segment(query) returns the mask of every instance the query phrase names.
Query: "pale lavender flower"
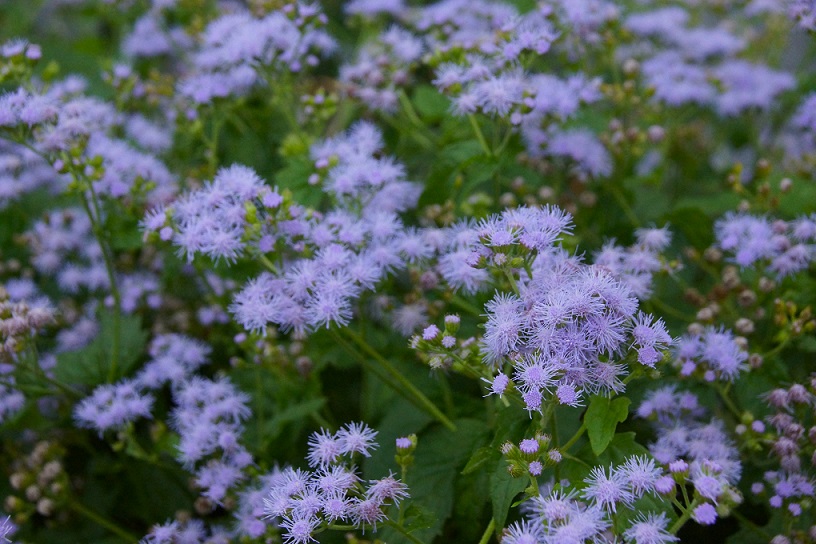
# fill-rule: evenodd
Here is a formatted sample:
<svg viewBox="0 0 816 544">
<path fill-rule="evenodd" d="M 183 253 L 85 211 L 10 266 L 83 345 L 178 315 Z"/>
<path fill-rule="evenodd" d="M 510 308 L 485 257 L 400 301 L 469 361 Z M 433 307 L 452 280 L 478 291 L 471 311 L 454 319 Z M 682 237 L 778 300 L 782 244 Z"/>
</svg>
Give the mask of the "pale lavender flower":
<svg viewBox="0 0 816 544">
<path fill-rule="evenodd" d="M 632 525 L 624 531 L 623 536 L 630 542 L 634 542 L 634 544 L 665 544 L 679 541 L 679 538 L 667 531 L 669 520 L 663 511 L 659 515 L 652 513 L 646 514 L 642 513 L 637 517 Z"/>
<path fill-rule="evenodd" d="M 598 506 L 609 511 L 616 512 L 617 504 L 630 505 L 634 500 L 634 496 L 630 487 L 626 472 L 616 469 L 610 465 L 608 473 L 601 467 L 594 467 L 588 477 L 583 481 L 587 484 L 582 493 L 582 497 L 592 501 Z"/>
<path fill-rule="evenodd" d="M 8 516 L 0 522 L 0 539 L 11 544 L 12 540 L 8 537 L 11 536 L 17 531 L 17 527 L 11 520 L 10 516 Z"/>
<path fill-rule="evenodd" d="M 106 430 L 119 430 L 129 423 L 140 418 L 150 418 L 154 399 L 151 395 L 141 394 L 136 385 L 130 381 L 124 381 L 117 384 L 107 384 L 97 387 L 92 395 L 79 403 L 75 408 L 74 415 L 79 426 L 97 430 L 101 436 Z"/>
<path fill-rule="evenodd" d="M 715 523 L 717 518 L 717 512 L 713 505 L 709 503 L 704 503 L 695 508 L 692 514 L 692 518 L 698 523 L 702 525 L 711 525 Z"/>
</svg>

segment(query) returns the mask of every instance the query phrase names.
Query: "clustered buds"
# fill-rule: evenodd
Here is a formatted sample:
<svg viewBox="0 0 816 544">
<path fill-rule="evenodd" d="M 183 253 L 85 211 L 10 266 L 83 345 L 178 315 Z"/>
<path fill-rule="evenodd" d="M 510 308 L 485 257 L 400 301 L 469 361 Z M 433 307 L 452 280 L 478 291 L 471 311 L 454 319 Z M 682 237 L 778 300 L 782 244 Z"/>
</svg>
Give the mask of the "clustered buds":
<svg viewBox="0 0 816 544">
<path fill-rule="evenodd" d="M 549 435 L 540 433 L 531 438 L 522 440 L 518 445 L 508 442 L 502 444 L 501 451 L 508 463 L 507 470 L 513 477 L 521 477 L 527 475 L 535 477 L 541 475 L 544 470 L 557 464 L 562 460 L 562 453 L 556 448 L 549 448 L 552 439 Z"/>
<path fill-rule="evenodd" d="M 49 518 L 59 514 L 59 507 L 65 503 L 69 490 L 69 479 L 62 462 L 63 450 L 58 443 L 42 441 L 36 444 L 30 453 L 14 462 L 9 478 L 9 482 L 13 491 L 4 501 L 4 510 L 11 514 L 15 523 L 24 524 L 34 516 Z"/>
<path fill-rule="evenodd" d="M 37 305 L 32 306 L 24 301 L 14 302 L 9 299 L 8 294 L 2 286 L 0 286 L 0 362 L 10 362 L 16 359 L 19 353 L 26 347 L 27 343 L 39 330 L 53 322 L 55 317 L 53 309 L 47 306 Z"/>
</svg>

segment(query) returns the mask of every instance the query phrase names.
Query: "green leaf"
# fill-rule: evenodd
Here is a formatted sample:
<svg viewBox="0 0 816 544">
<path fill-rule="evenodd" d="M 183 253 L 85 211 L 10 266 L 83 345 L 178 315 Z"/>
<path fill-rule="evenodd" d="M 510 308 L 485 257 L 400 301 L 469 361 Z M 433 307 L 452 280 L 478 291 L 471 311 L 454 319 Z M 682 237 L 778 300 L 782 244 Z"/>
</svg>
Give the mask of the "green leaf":
<svg viewBox="0 0 816 544">
<path fill-rule="evenodd" d="M 441 165 L 453 168 L 460 166 L 467 161 L 483 155 L 483 151 L 478 141 L 474 139 L 458 141 L 443 148 L 439 153 L 438 160 Z"/>
<path fill-rule="evenodd" d="M 489 446 L 485 446 L 478 449 L 474 452 L 464 469 L 462 470 L 461 474 L 464 475 L 470 474 L 492 459 L 498 457 L 499 453 L 497 449 Z"/>
<path fill-rule="evenodd" d="M 604 465 L 614 464 L 617 465 L 624 463 L 630 457 L 634 455 L 650 455 L 647 449 L 635 440 L 636 433 L 632 432 L 616 434 L 604 453 L 597 458 L 598 463 Z"/>
<path fill-rule="evenodd" d="M 514 498 L 527 487 L 530 483 L 529 479 L 521 477 L 516 478 L 508 473 L 506 460 L 502 457 L 497 463 L 495 471 L 491 474 L 490 481 L 490 494 L 493 507 L 493 517 L 496 523 L 497 529 L 503 528 L 505 522 Z"/>
<path fill-rule="evenodd" d="M 326 404 L 326 399 L 322 398 L 309 399 L 299 403 L 296 403 L 275 414 L 271 419 L 265 422 L 264 427 L 264 440 L 271 441 L 278 437 L 285 428 L 288 423 L 308 418 L 312 414 L 317 412 Z"/>
<path fill-rule="evenodd" d="M 432 542 L 442 531 L 444 523 L 452 515 L 455 499 L 455 479 L 460 468 L 465 462 L 472 451 L 485 440 L 486 429 L 483 421 L 472 419 L 458 419 L 454 421 L 458 431 L 453 433 L 437 424 L 424 432 L 420 433 L 415 462 L 408 471 L 406 482 L 409 486 L 411 495 L 410 504 L 417 504 L 423 512 L 416 525 L 421 521 L 427 528 L 412 530 L 412 534 L 422 542 Z M 407 542 L 405 537 L 384 526 L 380 539 L 391 544 L 399 544 Z"/>
<path fill-rule="evenodd" d="M 687 207 L 681 207 L 678 205 L 672 213 L 667 216 L 668 221 L 679 230 L 694 247 L 701 248 L 707 247 L 713 243 L 713 222 L 709 216 L 701 206 Z"/>
<path fill-rule="evenodd" d="M 447 97 L 438 92 L 435 88 L 427 85 L 421 85 L 416 88 L 413 97 L 413 101 L 416 108 L 420 115 L 430 120 L 436 120 L 440 119 L 446 115 L 450 107 L 450 103 Z"/>
<path fill-rule="evenodd" d="M 108 382 L 112 356 L 115 332 L 115 319 L 112 311 L 102 311 L 99 316 L 101 327 L 99 334 L 89 345 L 79 350 L 57 355 L 57 363 L 54 369 L 55 378 L 63 383 L 93 386 Z M 127 375 L 142 356 L 148 333 L 141 328 L 141 318 L 135 315 L 121 315 L 120 320 L 120 333 L 117 368 L 114 380 Z"/>
<path fill-rule="evenodd" d="M 600 455 L 605 450 L 612 440 L 618 423 L 625 421 L 628 415 L 628 408 L 631 402 L 627 397 L 619 397 L 613 400 L 605 397 L 596 395 L 591 398 L 585 416 L 584 421 L 592 449 L 595 455 Z"/>
<path fill-rule="evenodd" d="M 404 511 L 403 528 L 409 532 L 413 532 L 419 530 L 431 527 L 436 520 L 434 515 L 426 509 L 415 503 L 411 503 Z"/>
</svg>

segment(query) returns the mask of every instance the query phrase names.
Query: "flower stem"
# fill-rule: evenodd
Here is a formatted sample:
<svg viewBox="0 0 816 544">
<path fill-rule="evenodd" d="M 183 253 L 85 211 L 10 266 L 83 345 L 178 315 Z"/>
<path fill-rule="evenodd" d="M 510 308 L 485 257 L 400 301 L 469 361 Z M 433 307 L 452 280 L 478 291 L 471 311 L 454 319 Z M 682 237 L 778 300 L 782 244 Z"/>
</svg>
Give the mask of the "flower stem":
<svg viewBox="0 0 816 544">
<path fill-rule="evenodd" d="M 740 421 L 742 416 L 742 412 L 737 408 L 733 401 L 728 395 L 728 390 L 724 388 L 719 384 L 714 385 L 714 387 L 717 391 L 720 397 L 724 404 L 732 413 L 736 417 L 737 421 Z"/>
<path fill-rule="evenodd" d="M 641 226 L 638 218 L 617 186 L 609 184 L 609 191 L 621 207 L 628 220 L 629 220 L 633 227 L 638 228 Z"/>
<path fill-rule="evenodd" d="M 575 444 L 586 431 L 586 426 L 582 423 L 581 427 L 577 430 L 575 434 L 568 440 L 566 444 L 559 448 L 562 454 L 569 450 L 569 448 Z"/>
<path fill-rule="evenodd" d="M 476 118 L 473 114 L 468 114 L 468 118 L 470 122 L 476 136 L 484 152 L 488 157 L 492 157 L 493 155 L 492 151 L 487 143 Z"/>
<path fill-rule="evenodd" d="M 137 542 L 139 538 L 118 526 L 116 524 L 84 506 L 77 501 L 70 501 L 69 506 L 76 512 L 88 518 L 97 524 L 103 527 L 128 542 Z"/>
<path fill-rule="evenodd" d="M 669 533 L 676 534 L 682 527 L 691 517 L 693 513 L 694 508 L 697 506 L 699 501 L 696 499 L 683 511 L 681 516 L 669 530 Z"/>
<path fill-rule="evenodd" d="M 259 259 L 262 263 L 268 270 L 274 274 L 278 274 L 279 272 L 277 268 L 265 255 L 261 254 L 260 253 L 259 258 Z"/>
<path fill-rule="evenodd" d="M 490 522 L 484 532 L 478 544 L 487 544 L 490 540 L 494 532 L 495 528 L 495 519 L 491 518 Z"/>
<path fill-rule="evenodd" d="M 398 532 L 405 537 L 411 542 L 415 544 L 423 544 L 423 542 L 418 539 L 408 532 L 405 528 L 398 524 L 390 520 L 386 520 L 384 523 Z"/>
<path fill-rule="evenodd" d="M 113 330 L 110 367 L 108 374 L 108 382 L 112 383 L 116 377 L 120 349 L 121 331 L 121 297 L 116 280 L 114 263 L 108 241 L 104 235 L 101 223 L 101 208 L 96 194 L 93 188 L 93 181 L 86 178 L 87 189 L 91 196 L 90 201 L 84 191 L 81 196 L 82 203 L 91 223 L 92 230 L 100 246 L 107 274 L 114 303 L 113 314 Z"/>
<path fill-rule="evenodd" d="M 347 327 L 340 329 L 345 336 L 360 348 L 367 355 L 375 360 L 379 365 L 372 364 L 366 357 L 358 356 L 358 359 L 397 392 L 433 416 L 451 431 L 456 431 L 456 426 L 409 380 L 404 376 L 387 360 L 371 347 L 352 329 Z M 340 334 L 335 334 L 338 341 L 354 354 L 355 350 L 346 343 Z"/>
</svg>

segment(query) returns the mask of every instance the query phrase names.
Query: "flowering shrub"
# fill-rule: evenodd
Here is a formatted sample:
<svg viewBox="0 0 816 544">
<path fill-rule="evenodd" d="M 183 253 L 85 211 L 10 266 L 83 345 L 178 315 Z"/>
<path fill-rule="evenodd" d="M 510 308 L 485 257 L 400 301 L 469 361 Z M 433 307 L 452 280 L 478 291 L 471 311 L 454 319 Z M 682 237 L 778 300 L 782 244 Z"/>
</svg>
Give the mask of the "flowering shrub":
<svg viewBox="0 0 816 544">
<path fill-rule="evenodd" d="M 813 92 L 816 6 L 812 1 L 441 0 L 420 5 L 399 0 L 306 1 L 10 0 L 0 6 L 0 321 L 0 542 L 177 544 L 346 542 L 524 544 L 720 542 L 816 543 L 816 267 L 816 96 Z"/>
</svg>

